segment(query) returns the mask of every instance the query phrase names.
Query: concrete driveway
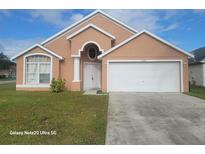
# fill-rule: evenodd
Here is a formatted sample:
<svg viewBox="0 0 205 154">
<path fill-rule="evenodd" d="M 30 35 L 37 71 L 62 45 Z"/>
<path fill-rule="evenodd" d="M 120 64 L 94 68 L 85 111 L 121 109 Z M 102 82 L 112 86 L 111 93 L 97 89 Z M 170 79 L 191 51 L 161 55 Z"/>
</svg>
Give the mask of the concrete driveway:
<svg viewBox="0 0 205 154">
<path fill-rule="evenodd" d="M 205 102 L 204 100 L 178 93 L 110 93 L 109 99 L 108 116 L 108 121 L 106 137 L 106 144 L 173 144 L 205 144 Z"/>
</svg>

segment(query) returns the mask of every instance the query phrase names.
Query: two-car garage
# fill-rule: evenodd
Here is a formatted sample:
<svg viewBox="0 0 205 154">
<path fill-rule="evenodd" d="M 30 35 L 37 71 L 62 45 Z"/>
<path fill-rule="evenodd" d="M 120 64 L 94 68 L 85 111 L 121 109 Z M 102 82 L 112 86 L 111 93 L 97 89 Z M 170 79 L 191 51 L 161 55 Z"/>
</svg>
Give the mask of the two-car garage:
<svg viewBox="0 0 205 154">
<path fill-rule="evenodd" d="M 97 57 L 102 60 L 102 90 L 109 92 L 189 92 L 188 64 L 188 58 L 193 58 L 193 55 L 171 44 L 148 32 L 144 31 L 131 37 L 104 53 Z"/>
<path fill-rule="evenodd" d="M 179 92 L 183 91 L 182 88 L 182 82 L 181 78 L 182 76 L 182 72 L 181 61 L 179 60 L 166 60 L 141 61 L 130 60 L 126 61 L 120 60 L 122 61 L 110 61 L 108 62 L 107 71 L 107 80 L 108 78 L 107 85 L 108 91 L 115 92 L 113 91 L 132 92 Z"/>
</svg>

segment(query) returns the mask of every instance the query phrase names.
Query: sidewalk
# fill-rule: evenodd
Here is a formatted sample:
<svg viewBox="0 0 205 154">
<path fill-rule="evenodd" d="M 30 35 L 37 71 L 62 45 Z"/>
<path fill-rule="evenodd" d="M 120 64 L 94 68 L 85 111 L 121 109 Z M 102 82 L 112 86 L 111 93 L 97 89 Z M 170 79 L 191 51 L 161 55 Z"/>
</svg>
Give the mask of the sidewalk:
<svg viewBox="0 0 205 154">
<path fill-rule="evenodd" d="M 15 80 L 9 80 L 7 81 L 0 81 L 0 86 L 2 84 L 15 83 L 17 81 Z"/>
</svg>

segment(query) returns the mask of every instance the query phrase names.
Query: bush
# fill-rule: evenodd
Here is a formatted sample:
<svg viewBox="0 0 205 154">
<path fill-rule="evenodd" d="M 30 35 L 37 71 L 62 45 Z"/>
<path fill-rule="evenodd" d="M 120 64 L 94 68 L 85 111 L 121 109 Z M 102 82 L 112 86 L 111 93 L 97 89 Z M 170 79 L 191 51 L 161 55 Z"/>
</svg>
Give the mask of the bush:
<svg viewBox="0 0 205 154">
<path fill-rule="evenodd" d="M 56 92 L 57 93 L 63 91 L 65 88 L 65 79 L 57 79 L 53 78 L 51 83 L 50 86 L 52 92 Z"/>
<path fill-rule="evenodd" d="M 6 77 L 6 75 L 0 75 L 0 79 L 5 79 Z"/>
</svg>

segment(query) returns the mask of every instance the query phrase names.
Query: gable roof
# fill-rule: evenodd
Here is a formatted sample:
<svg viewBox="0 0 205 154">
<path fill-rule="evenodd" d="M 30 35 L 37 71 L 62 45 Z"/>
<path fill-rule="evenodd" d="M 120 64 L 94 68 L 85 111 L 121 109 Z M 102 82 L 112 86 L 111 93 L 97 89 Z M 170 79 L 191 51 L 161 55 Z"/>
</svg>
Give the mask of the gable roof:
<svg viewBox="0 0 205 154">
<path fill-rule="evenodd" d="M 35 48 L 38 47 L 49 53 L 54 56 L 60 59 L 61 60 L 65 59 L 54 52 L 47 48 L 46 48 L 43 46 L 39 44 L 36 44 L 31 47 L 27 49 L 22 52 L 11 58 L 11 61 L 15 60 L 16 58 L 22 55 Z"/>
<path fill-rule="evenodd" d="M 115 36 L 114 36 L 111 34 L 107 32 L 93 24 L 89 24 L 79 30 L 73 33 L 66 38 L 69 39 L 70 39 L 74 37 L 80 33 L 84 31 L 89 28 L 92 28 L 98 31 L 111 38 L 114 40 L 116 39 Z"/>
<path fill-rule="evenodd" d="M 205 47 L 200 48 L 196 49 L 191 52 L 194 56 L 195 57 L 189 60 L 189 64 L 201 63 L 205 61 Z"/>
<path fill-rule="evenodd" d="M 133 28 L 131 28 L 131 27 L 127 25 L 115 18 L 109 15 L 103 11 L 101 10 L 97 10 L 88 15 L 83 18 L 77 22 L 62 30 L 54 35 L 50 37 L 44 41 L 39 44 L 43 45 L 54 39 L 60 35 L 64 33 L 69 30 L 70 30 L 76 26 L 82 23 L 88 19 L 89 19 L 94 16 L 98 14 L 99 13 L 103 15 L 109 19 L 113 21 L 119 25 L 123 27 L 128 30 L 134 34 L 138 32 Z"/>
<path fill-rule="evenodd" d="M 173 48 L 186 55 L 192 58 L 195 56 L 193 55 L 192 54 L 185 51 L 166 41 L 153 34 L 152 33 L 145 30 L 142 31 L 136 34 L 125 40 L 119 44 L 110 49 L 102 54 L 98 56 L 98 59 L 100 59 L 107 55 L 108 54 L 119 48 L 129 42 L 135 38 L 139 36 L 143 33 L 145 33 L 160 41 L 165 44 Z"/>
</svg>

